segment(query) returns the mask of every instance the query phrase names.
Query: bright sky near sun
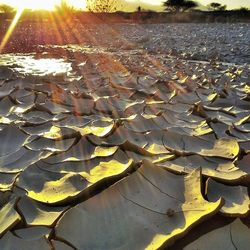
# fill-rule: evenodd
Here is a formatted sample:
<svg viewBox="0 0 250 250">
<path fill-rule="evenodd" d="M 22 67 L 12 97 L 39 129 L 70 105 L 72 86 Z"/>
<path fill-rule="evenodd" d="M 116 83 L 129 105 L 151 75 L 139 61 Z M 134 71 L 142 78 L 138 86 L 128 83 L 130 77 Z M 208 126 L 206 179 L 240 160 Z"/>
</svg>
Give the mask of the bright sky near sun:
<svg viewBox="0 0 250 250">
<path fill-rule="evenodd" d="M 0 0 L 0 3 L 6 3 L 16 7 L 22 7 L 34 9 L 53 9 L 56 4 L 60 3 L 60 0 Z M 228 5 L 228 9 L 230 9 L 242 7 L 250 7 L 250 0 L 197 0 L 197 2 L 198 2 L 205 6 L 212 2 L 217 2 Z M 158 6 L 162 6 L 162 2 L 165 0 L 126 0 L 127 3 L 138 3 L 138 5 L 142 5 L 143 7 L 143 3 L 145 3 Z M 84 8 L 85 6 L 85 1 L 83 0 L 67 0 L 68 2 L 77 8 Z"/>
<path fill-rule="evenodd" d="M 23 7 L 33 9 L 52 9 L 58 4 L 62 1 L 60 0 L 20 0 L 0 0 L 0 3 L 6 3 L 18 8 Z M 84 0 L 67 0 L 68 2 L 77 8 L 83 8 L 85 7 L 85 3 Z"/>
</svg>

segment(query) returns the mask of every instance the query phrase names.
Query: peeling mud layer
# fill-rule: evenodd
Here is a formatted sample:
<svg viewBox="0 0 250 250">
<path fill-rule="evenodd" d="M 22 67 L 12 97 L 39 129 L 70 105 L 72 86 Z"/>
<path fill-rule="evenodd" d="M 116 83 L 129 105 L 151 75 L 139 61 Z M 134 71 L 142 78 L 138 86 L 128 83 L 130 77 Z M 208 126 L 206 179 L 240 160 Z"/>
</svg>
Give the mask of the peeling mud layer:
<svg viewBox="0 0 250 250">
<path fill-rule="evenodd" d="M 165 25 L 122 25 L 102 26 L 90 26 L 86 34 L 93 30 L 91 41 L 63 44 L 37 44 L 25 53 L 1 54 L 0 59 L 0 250 L 57 249 L 188 249 L 233 249 L 248 250 L 250 242 L 249 192 L 250 180 L 250 90 L 249 25 L 245 24 L 188 24 Z M 112 40 L 108 34 L 114 34 Z"/>
</svg>

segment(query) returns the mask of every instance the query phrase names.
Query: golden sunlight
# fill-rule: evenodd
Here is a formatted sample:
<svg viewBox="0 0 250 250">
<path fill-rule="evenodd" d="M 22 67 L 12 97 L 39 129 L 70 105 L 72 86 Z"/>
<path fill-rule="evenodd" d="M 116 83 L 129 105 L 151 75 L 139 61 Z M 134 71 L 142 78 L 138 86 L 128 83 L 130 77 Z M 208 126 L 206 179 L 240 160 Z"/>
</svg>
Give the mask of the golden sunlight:
<svg viewBox="0 0 250 250">
<path fill-rule="evenodd" d="M 31 0 L 26 0 L 22 1 L 18 0 L 6 0 L 4 2 L 16 8 L 17 10 L 16 14 L 12 22 L 5 35 L 0 43 L 0 53 L 2 53 L 12 34 L 22 14 L 25 9 L 40 10 L 53 10 L 58 4 L 59 6 L 62 1 L 63 0 L 44 0 L 40 2 Z M 68 4 L 76 8 L 77 9 L 84 9 L 86 6 L 84 0 L 65 0 Z"/>
<path fill-rule="evenodd" d="M 24 9 L 20 7 L 17 12 L 8 30 L 0 44 L 0 52 L 1 54 L 3 50 L 9 39 L 17 24 L 22 14 L 23 10 Z"/>
<path fill-rule="evenodd" d="M 2 1 L 18 9 L 22 8 L 23 9 L 27 8 L 28 9 L 38 10 L 39 9 L 48 10 L 52 10 L 56 7 L 55 6 L 60 4 L 61 0 L 45 0 L 41 1 L 27 0 L 19 1 L 21 0 L 5 0 L 7 1 Z M 76 8 L 83 9 L 86 7 L 84 0 L 66 0 L 69 4 Z"/>
</svg>

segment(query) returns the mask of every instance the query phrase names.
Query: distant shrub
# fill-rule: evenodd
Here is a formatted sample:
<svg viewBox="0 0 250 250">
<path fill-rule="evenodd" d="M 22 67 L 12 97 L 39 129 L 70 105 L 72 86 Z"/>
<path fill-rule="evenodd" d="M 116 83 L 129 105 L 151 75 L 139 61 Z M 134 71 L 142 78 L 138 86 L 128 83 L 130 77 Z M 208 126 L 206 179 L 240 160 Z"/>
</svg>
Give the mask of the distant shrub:
<svg viewBox="0 0 250 250">
<path fill-rule="evenodd" d="M 245 7 L 240 7 L 242 8 L 236 9 L 235 8 L 234 12 L 237 16 L 242 18 L 242 17 L 246 18 L 250 18 L 250 9 L 249 9 Z"/>
<path fill-rule="evenodd" d="M 121 9 L 121 4 L 120 0 L 86 0 L 87 8 L 89 11 L 94 12 L 107 13 L 116 12 L 120 7 Z"/>
<path fill-rule="evenodd" d="M 163 5 L 165 9 L 165 11 L 174 12 L 184 12 L 188 10 L 193 9 L 193 8 L 198 7 L 198 5 L 195 1 L 189 0 L 168 0 L 164 2 L 163 1 Z"/>
<path fill-rule="evenodd" d="M 14 13 L 15 12 L 15 8 L 9 5 L 5 4 L 0 4 L 0 13 Z"/>
<path fill-rule="evenodd" d="M 208 6 L 209 9 L 213 11 L 225 11 L 227 7 L 226 5 L 223 5 L 219 3 L 213 2 L 214 3 L 210 3 Z"/>
<path fill-rule="evenodd" d="M 74 6 L 73 6 L 70 4 L 65 0 L 61 0 L 60 4 L 55 7 L 56 11 L 61 14 L 72 13 L 78 12 L 77 11 Z"/>
<path fill-rule="evenodd" d="M 240 8 L 235 10 L 235 11 L 243 13 L 250 12 L 250 8 L 249 10 L 247 7 L 242 7 Z"/>
</svg>

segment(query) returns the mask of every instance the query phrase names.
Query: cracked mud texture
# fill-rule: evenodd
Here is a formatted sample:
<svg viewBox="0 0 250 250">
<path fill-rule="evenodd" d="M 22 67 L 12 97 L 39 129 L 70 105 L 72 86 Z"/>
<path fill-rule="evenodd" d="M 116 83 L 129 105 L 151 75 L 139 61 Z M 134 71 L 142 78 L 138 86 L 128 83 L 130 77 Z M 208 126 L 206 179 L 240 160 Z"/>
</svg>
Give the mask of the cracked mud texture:
<svg viewBox="0 0 250 250">
<path fill-rule="evenodd" d="M 0 54 L 0 243 L 1 249 L 102 249 L 222 249 L 225 245 L 229 249 L 249 249 L 249 233 L 250 133 L 250 99 L 249 24 L 164 24 L 158 25 L 106 25 L 88 26 L 85 31 L 86 41 L 80 44 L 39 44 L 28 53 Z M 92 31 L 92 41 L 86 40 Z M 100 45 L 95 43 L 101 36 Z"/>
</svg>

